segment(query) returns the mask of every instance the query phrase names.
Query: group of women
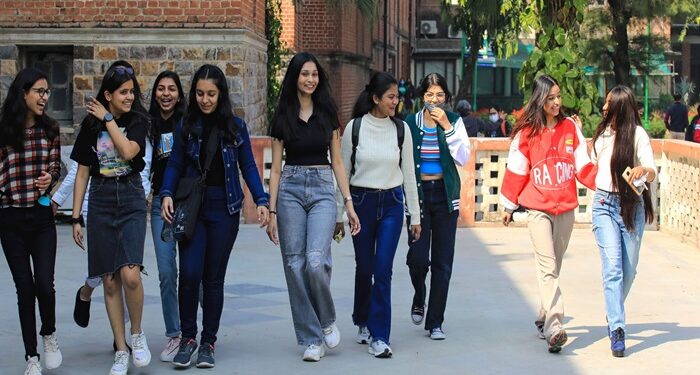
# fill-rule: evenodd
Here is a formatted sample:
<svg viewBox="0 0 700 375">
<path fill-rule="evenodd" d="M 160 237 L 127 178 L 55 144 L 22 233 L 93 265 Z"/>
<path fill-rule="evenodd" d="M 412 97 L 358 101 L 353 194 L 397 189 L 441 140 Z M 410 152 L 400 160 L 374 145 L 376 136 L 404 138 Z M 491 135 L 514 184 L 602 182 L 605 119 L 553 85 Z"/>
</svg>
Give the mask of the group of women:
<svg viewBox="0 0 700 375">
<path fill-rule="evenodd" d="M 470 159 L 470 142 L 460 115 L 446 110 L 451 97 L 445 78 L 433 72 L 419 84 L 424 107 L 403 121 L 394 116 L 399 99 L 398 82 L 389 73 L 375 73 L 356 101 L 351 120 L 342 130 L 326 72 L 313 55 L 301 52 L 290 60 L 271 127 L 272 155 L 269 196 L 265 191 L 254 160 L 246 123 L 233 114 L 226 77 L 218 67 L 206 64 L 194 73 L 187 99 L 176 72 L 163 71 L 152 84 L 150 112 L 145 110 L 133 67 L 126 61 L 115 62 L 106 72 L 95 98 L 86 98 L 86 113 L 70 157 L 76 162 L 73 183 L 73 238 L 88 254 L 88 279 L 76 294 L 75 319 L 80 326 L 88 325 L 90 295 L 99 282 L 103 282 L 106 308 L 114 338 L 115 358 L 109 374 L 126 375 L 130 359 L 137 368 L 149 365 L 151 354 L 141 326 L 144 298 L 141 276 L 149 195 L 152 233 L 156 254 L 167 342 L 160 358 L 179 367 L 215 367 L 214 351 L 223 305 L 223 287 L 228 261 L 237 236 L 243 197 L 241 175 L 252 193 L 260 223 L 273 243 L 280 247 L 297 342 L 304 347 L 303 361 L 318 361 L 341 341 L 330 284 L 332 270 L 331 241 L 345 236 L 343 220 L 347 214 L 356 259 L 353 323 L 358 327 L 356 342 L 368 345 L 368 353 L 378 358 L 390 357 L 392 266 L 405 219 L 408 232 L 407 263 L 414 291 L 409 317 L 434 340 L 446 339 L 443 324 L 454 254 L 461 184 L 458 168 Z M 551 76 L 537 78 L 532 96 L 516 126 L 503 185 L 504 225 L 510 223 L 514 209 L 525 206 L 534 246 L 542 306 L 535 325 L 551 352 L 558 352 L 568 337 L 562 327 L 563 307 L 557 278 L 572 229 L 576 199 L 575 177 L 594 189 L 593 228 L 601 253 L 609 330 L 614 356 L 624 353 L 624 302 L 634 277 L 644 222 L 654 214 L 646 191 L 641 199 L 622 175 L 629 165 L 631 180 L 653 180 L 656 173 L 648 137 L 641 127 L 631 90 L 616 86 L 606 98 L 603 119 L 595 135 L 592 158 L 576 121 L 561 113 L 559 88 Z M 61 194 L 48 198 L 60 175 L 60 144 L 57 123 L 44 112 L 51 92 L 46 75 L 30 67 L 18 73 L 3 104 L 0 120 L 0 239 L 15 282 L 27 365 L 26 374 L 42 374 L 37 348 L 34 300 L 39 300 L 45 369 L 58 368 L 62 360 L 55 331 L 55 293 L 53 285 L 57 235 L 51 210 L 62 203 Z M 170 235 L 179 183 L 190 176 L 203 180 L 203 196 L 191 236 L 175 244 Z M 198 342 L 197 312 L 202 307 L 202 328 Z M 130 320 L 130 340 L 127 346 L 125 320 Z M 430 270 L 430 290 L 425 284 Z"/>
</svg>

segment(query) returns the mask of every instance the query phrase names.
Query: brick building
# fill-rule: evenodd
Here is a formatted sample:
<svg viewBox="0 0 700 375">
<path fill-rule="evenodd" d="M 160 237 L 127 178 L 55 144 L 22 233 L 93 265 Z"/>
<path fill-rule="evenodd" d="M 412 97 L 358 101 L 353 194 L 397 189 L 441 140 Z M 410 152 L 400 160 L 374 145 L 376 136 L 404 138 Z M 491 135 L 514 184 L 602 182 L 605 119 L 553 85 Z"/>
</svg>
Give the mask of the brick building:
<svg viewBox="0 0 700 375">
<path fill-rule="evenodd" d="M 341 121 L 345 122 L 349 120 L 356 99 L 373 72 L 386 71 L 392 74 L 398 79 L 411 77 L 411 57 L 414 35 L 411 21 L 414 17 L 416 0 L 378 0 L 377 14 L 373 17 L 364 15 L 354 6 L 330 6 L 328 0 L 282 0 L 282 19 L 283 25 L 282 38 L 286 45 L 292 52 L 307 51 L 314 54 L 327 71 L 330 77 L 331 88 L 339 110 Z M 386 19 L 386 42 L 384 31 Z M 386 67 L 384 62 L 385 58 L 386 50 Z"/>
<path fill-rule="evenodd" d="M 133 65 L 147 100 L 152 81 L 161 70 L 170 69 L 179 73 L 187 91 L 191 76 L 200 65 L 207 61 L 220 66 L 227 76 L 235 112 L 249 123 L 251 132 L 260 134 L 265 126 L 266 69 L 265 0 L 210 1 L 206 0 L 90 0 L 71 1 L 31 0 L 14 1 L 1 0 L 0 5 L 0 100 L 4 99 L 8 88 L 16 73 L 23 67 L 36 66 L 48 74 L 52 91 L 49 113 L 60 121 L 65 139 L 69 144 L 75 127 L 85 115 L 84 100 L 86 96 L 94 96 L 103 75 L 109 65 L 117 59 L 127 60 Z"/>
</svg>

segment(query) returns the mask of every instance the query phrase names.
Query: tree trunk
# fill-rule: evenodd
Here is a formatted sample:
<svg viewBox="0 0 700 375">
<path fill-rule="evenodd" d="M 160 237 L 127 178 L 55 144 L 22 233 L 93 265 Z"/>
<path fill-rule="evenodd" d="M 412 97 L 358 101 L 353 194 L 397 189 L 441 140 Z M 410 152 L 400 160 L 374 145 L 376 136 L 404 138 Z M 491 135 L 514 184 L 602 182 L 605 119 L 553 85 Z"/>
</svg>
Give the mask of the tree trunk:
<svg viewBox="0 0 700 375">
<path fill-rule="evenodd" d="M 614 41 L 614 49 L 611 55 L 616 84 L 623 84 L 629 86 L 631 85 L 631 79 L 630 74 L 631 66 L 629 56 L 629 39 L 627 29 L 631 16 L 631 11 L 625 3 L 625 0 L 609 0 L 608 2 L 612 20 L 612 37 Z"/>
</svg>

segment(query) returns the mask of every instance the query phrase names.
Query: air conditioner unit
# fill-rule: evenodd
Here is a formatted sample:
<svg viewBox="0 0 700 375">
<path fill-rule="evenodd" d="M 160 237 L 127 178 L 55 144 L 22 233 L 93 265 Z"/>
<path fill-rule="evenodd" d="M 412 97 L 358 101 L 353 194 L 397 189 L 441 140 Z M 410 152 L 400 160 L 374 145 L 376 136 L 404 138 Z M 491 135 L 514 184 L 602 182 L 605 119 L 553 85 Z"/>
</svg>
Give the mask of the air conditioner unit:
<svg viewBox="0 0 700 375">
<path fill-rule="evenodd" d="M 420 23 L 420 30 L 421 34 L 426 35 L 434 35 L 438 34 L 437 21 L 433 20 L 421 20 Z"/>
<path fill-rule="evenodd" d="M 459 39 L 461 39 L 463 31 L 461 30 L 455 30 L 451 24 L 448 28 L 448 38 Z"/>
</svg>

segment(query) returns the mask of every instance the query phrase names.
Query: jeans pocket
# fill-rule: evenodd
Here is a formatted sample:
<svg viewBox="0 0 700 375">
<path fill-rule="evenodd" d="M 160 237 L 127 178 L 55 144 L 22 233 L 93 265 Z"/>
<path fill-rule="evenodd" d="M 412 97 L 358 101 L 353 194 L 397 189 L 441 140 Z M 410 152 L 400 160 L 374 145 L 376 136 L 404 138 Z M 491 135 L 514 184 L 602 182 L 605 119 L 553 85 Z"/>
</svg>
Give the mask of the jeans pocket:
<svg viewBox="0 0 700 375">
<path fill-rule="evenodd" d="M 351 192 L 351 196 L 353 201 L 353 205 L 356 206 L 361 206 L 364 201 L 366 196 L 366 192 L 362 191 L 364 192 Z"/>
<path fill-rule="evenodd" d="M 401 187 L 397 187 L 397 188 L 392 189 L 391 194 L 395 202 L 399 204 L 403 204 L 404 202 L 404 193 L 402 188 Z"/>
<path fill-rule="evenodd" d="M 100 191 L 107 180 L 106 178 L 99 178 L 91 177 L 89 181 L 88 193 L 91 194 Z"/>
</svg>

